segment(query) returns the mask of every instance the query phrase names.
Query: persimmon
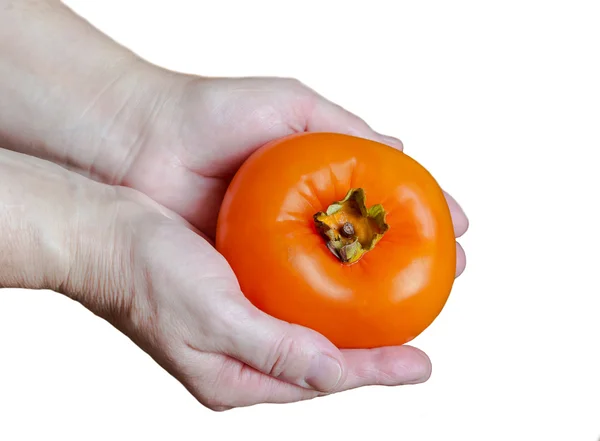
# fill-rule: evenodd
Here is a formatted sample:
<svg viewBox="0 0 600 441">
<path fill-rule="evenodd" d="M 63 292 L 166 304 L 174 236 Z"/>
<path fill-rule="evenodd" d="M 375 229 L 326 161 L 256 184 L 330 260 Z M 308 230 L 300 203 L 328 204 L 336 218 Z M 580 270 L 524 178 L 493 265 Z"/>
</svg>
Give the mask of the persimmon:
<svg viewBox="0 0 600 441">
<path fill-rule="evenodd" d="M 417 336 L 433 322 L 445 305 L 454 282 L 456 259 L 455 239 L 450 211 L 442 190 L 430 173 L 416 161 L 401 151 L 377 142 L 347 135 L 327 133 L 302 133 L 271 142 L 259 149 L 245 161 L 229 185 L 218 218 L 216 246 L 230 264 L 238 279 L 243 293 L 255 306 L 274 317 L 318 331 L 340 348 L 367 348 L 404 344 Z"/>
</svg>

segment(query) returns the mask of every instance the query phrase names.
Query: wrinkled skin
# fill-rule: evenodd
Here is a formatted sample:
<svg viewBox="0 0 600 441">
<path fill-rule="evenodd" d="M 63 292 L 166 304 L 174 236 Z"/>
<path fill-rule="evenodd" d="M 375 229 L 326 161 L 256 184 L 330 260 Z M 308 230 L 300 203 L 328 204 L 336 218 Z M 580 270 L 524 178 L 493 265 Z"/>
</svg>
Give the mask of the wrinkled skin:
<svg viewBox="0 0 600 441">
<path fill-rule="evenodd" d="M 162 117 L 172 119 L 152 125 L 172 129 L 143 135 L 147 142 L 122 180 L 180 214 L 204 234 L 204 238 L 173 224 L 155 236 L 161 245 L 154 245 L 158 253 L 148 253 L 147 259 L 155 266 L 149 274 L 173 271 L 162 287 L 150 295 L 162 303 L 171 286 L 187 286 L 175 301 L 171 298 L 156 310 L 169 310 L 169 317 L 190 317 L 184 328 L 191 330 L 171 370 L 201 399 L 219 392 L 215 398 L 217 409 L 268 401 L 291 401 L 315 396 L 320 393 L 305 389 L 310 357 L 302 354 L 318 347 L 318 352 L 329 354 L 343 365 L 343 379 L 335 386 L 331 380 L 316 380 L 321 392 L 346 389 L 369 384 L 400 384 L 425 381 L 430 375 L 430 362 L 425 354 L 409 346 L 367 350 L 339 351 L 321 336 L 306 329 L 283 323 L 256 311 L 245 299 L 229 266 L 212 246 L 218 210 L 230 178 L 248 155 L 266 142 L 302 130 L 343 132 L 384 142 L 401 149 L 403 145 L 398 141 L 375 133 L 362 120 L 327 101 L 295 81 L 272 79 L 244 79 L 240 80 L 195 80 L 187 84 L 177 111 L 163 107 Z M 466 231 L 467 218 L 452 197 L 447 196 L 457 236 Z M 465 267 L 464 253 L 458 244 L 457 276 Z M 165 328 L 173 326 L 166 320 Z"/>
<path fill-rule="evenodd" d="M 430 377 L 431 364 L 426 354 L 409 346 L 340 351 L 327 340 L 311 330 L 276 320 L 257 310 L 246 300 L 230 267 L 212 245 L 219 207 L 230 179 L 247 156 L 267 141 L 300 131 L 333 131 L 374 139 L 401 149 L 401 141 L 374 132 L 366 123 L 294 80 L 268 78 L 208 79 L 169 72 L 146 63 L 97 32 L 61 6 L 55 3 L 30 17 L 25 13 L 11 20 L 9 12 L 2 31 L 28 34 L 15 56 L 1 44 L 0 70 L 8 79 L 0 89 L 0 143 L 4 147 L 62 164 L 80 175 L 40 162 L 22 175 L 26 196 L 41 190 L 39 181 L 25 188 L 25 176 L 48 167 L 67 184 L 46 197 L 63 209 L 54 213 L 56 225 L 63 225 L 64 259 L 45 280 L 57 281 L 51 286 L 35 284 L 29 287 L 50 287 L 71 296 L 127 334 L 182 383 L 202 403 L 215 411 L 266 402 L 290 402 L 366 385 L 397 385 L 423 382 Z M 67 56 L 52 69 L 37 69 L 45 74 L 26 84 L 20 67 L 48 55 Z M 467 219 L 457 203 L 448 195 L 457 237 L 467 230 Z M 465 254 L 458 245 L 457 276 L 465 269 Z M 47 2 L 32 2 L 32 9 Z M 65 201 L 76 202 L 69 210 Z M 28 28 L 38 29 L 29 35 Z"/>
</svg>

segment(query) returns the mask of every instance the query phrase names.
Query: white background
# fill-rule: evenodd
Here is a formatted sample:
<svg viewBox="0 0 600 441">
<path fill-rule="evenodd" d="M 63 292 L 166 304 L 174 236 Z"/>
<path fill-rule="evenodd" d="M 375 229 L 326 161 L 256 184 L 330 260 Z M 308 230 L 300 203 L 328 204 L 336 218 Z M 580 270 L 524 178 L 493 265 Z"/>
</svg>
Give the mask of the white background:
<svg viewBox="0 0 600 441">
<path fill-rule="evenodd" d="M 0 440 L 190 440 L 194 439 L 303 440 L 533 440 L 596 441 L 600 435 L 600 196 L 600 70 L 598 66 L 600 34 L 595 2 L 365 1 L 196 1 L 72 0 L 67 3 L 102 30 L 151 61 L 172 69 L 214 76 L 268 75 L 297 77 L 321 93 L 365 118 L 377 130 L 403 139 L 407 153 L 419 160 L 464 206 L 472 225 L 462 242 L 468 254 L 468 269 L 457 282 L 446 308 L 432 326 L 413 343 L 430 354 L 435 367 L 427 384 L 397 388 L 368 388 L 292 405 L 265 405 L 218 414 L 205 410 L 173 379 L 121 334 L 77 304 L 51 292 L 0 291 Z"/>
</svg>

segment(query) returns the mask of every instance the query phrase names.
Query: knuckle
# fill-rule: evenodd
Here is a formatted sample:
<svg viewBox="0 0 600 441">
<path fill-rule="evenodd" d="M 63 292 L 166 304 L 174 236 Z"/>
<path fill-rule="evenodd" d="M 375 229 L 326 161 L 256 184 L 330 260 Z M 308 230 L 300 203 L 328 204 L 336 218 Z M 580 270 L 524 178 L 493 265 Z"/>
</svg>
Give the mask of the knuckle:
<svg viewBox="0 0 600 441">
<path fill-rule="evenodd" d="M 214 412 L 223 412 L 233 409 L 231 408 L 233 407 L 222 404 L 220 401 L 216 400 L 218 401 L 207 401 L 203 403 L 204 406 L 210 410 Z"/>
<path fill-rule="evenodd" d="M 223 373 L 228 369 L 224 366 L 211 379 L 202 389 L 204 389 L 201 395 L 202 399 L 200 400 L 202 404 L 211 410 L 219 412 L 233 407 L 232 403 L 228 402 L 227 397 L 231 385 L 224 381 Z"/>
<path fill-rule="evenodd" d="M 299 79 L 291 77 L 286 78 L 280 78 L 281 84 L 285 89 L 292 91 L 296 95 L 300 97 L 312 97 L 316 94 L 312 89 Z"/>
<path fill-rule="evenodd" d="M 281 81 L 286 85 L 290 87 L 297 88 L 306 88 L 306 86 L 302 81 L 297 78 L 293 77 L 283 77 L 285 78 L 281 78 Z"/>
<path fill-rule="evenodd" d="M 298 363 L 302 353 L 299 343 L 287 332 L 279 337 L 268 357 L 264 371 L 269 375 L 276 378 L 279 378 L 283 376 L 290 376 L 292 370 L 299 367 Z"/>
<path fill-rule="evenodd" d="M 216 412 L 220 412 L 231 409 L 233 406 L 224 399 L 218 391 L 218 389 L 214 389 L 212 393 L 206 393 L 199 399 L 200 403 L 209 409 Z"/>
<path fill-rule="evenodd" d="M 235 406 L 235 385 L 228 382 L 229 379 L 228 374 L 230 364 L 220 358 L 211 355 L 203 354 L 202 358 L 193 358 L 193 363 L 187 364 L 185 368 L 179 371 L 178 376 L 180 380 L 196 399 L 200 404 L 212 411 L 219 412 L 231 409 Z"/>
</svg>

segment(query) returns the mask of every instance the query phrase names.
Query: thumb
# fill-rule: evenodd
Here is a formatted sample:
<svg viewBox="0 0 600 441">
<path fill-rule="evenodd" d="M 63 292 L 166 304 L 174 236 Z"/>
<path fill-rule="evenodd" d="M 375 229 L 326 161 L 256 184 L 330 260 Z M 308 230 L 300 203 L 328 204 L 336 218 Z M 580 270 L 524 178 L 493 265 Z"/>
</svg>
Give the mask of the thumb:
<svg viewBox="0 0 600 441">
<path fill-rule="evenodd" d="M 229 324 L 228 336 L 220 344 L 221 352 L 234 358 L 269 376 L 306 388 L 329 393 L 344 381 L 346 374 L 342 353 L 322 335 L 307 328 L 281 321 L 270 316 L 257 309 L 249 301 L 239 304 L 241 310 Z"/>
</svg>

